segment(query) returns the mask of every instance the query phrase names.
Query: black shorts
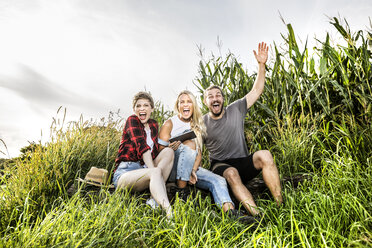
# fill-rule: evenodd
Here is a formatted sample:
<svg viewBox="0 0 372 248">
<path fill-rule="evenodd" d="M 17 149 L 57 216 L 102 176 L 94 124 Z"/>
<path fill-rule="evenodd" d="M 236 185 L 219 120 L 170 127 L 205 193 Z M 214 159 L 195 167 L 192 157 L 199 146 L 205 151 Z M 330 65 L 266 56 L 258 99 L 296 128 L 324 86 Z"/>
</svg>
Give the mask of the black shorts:
<svg viewBox="0 0 372 248">
<path fill-rule="evenodd" d="M 221 176 L 223 176 L 224 171 L 229 167 L 233 167 L 237 169 L 242 180 L 243 184 L 245 184 L 252 179 L 257 176 L 260 172 L 260 170 L 257 170 L 254 166 L 253 160 L 253 156 L 254 152 L 247 157 L 230 159 L 221 161 L 216 160 L 212 160 L 211 163 L 212 172 Z"/>
</svg>

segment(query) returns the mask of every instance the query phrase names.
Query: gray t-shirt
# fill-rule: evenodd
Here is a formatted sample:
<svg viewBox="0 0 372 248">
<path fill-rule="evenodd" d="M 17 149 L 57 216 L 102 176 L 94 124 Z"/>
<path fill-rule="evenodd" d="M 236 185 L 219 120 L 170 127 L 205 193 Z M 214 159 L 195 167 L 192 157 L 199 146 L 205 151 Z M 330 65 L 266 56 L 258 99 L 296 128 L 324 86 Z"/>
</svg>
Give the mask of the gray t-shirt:
<svg viewBox="0 0 372 248">
<path fill-rule="evenodd" d="M 248 111 L 247 108 L 246 98 L 244 97 L 236 101 L 227 106 L 224 114 L 222 118 L 217 120 L 212 119 L 209 115 L 209 113 L 203 116 L 204 122 L 207 129 L 207 135 L 204 141 L 204 143 L 209 152 L 211 160 L 218 160 L 220 161 L 233 158 L 248 157 L 248 151 L 245 140 L 244 131 L 244 120 Z"/>
</svg>

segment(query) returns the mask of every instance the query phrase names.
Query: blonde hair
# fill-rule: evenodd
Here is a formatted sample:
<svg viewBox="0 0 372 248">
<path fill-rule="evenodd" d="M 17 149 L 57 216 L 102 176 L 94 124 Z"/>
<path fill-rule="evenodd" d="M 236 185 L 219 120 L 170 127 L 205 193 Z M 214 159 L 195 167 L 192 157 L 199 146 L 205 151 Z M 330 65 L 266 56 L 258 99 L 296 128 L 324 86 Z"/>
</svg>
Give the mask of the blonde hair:
<svg viewBox="0 0 372 248">
<path fill-rule="evenodd" d="M 197 146 L 201 149 L 202 149 L 203 141 L 203 137 L 205 137 L 206 133 L 206 128 L 203 120 L 201 111 L 198 105 L 195 97 L 191 92 L 187 90 L 182 90 L 178 95 L 174 108 L 176 113 L 180 114 L 179 109 L 179 105 L 180 97 L 184 94 L 188 95 L 192 101 L 193 105 L 193 113 L 191 117 L 190 124 L 191 128 L 195 133 L 197 137 L 196 139 L 197 143 Z"/>
</svg>

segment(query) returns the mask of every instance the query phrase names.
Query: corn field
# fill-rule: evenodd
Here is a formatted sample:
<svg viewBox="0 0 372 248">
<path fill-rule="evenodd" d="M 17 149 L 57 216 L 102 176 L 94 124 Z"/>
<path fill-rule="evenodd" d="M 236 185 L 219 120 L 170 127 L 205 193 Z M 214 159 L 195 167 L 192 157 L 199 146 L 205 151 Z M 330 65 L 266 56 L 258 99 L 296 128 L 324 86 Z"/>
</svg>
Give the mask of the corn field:
<svg viewBox="0 0 372 248">
<path fill-rule="evenodd" d="M 126 191 L 112 193 L 103 189 L 96 195 L 85 194 L 82 187 L 72 196 L 67 194 L 68 188 L 76 183 L 76 178 L 84 176 L 91 166 L 105 168 L 111 171 L 119 144 L 124 119 L 114 113 L 98 122 L 86 121 L 82 117 L 75 122 L 64 123 L 66 113 L 59 109 L 51 127 L 51 138 L 47 144 L 34 144 L 28 149 L 24 149 L 21 157 L 0 162 L 0 247 L 372 247 L 372 125 L 371 120 L 372 82 L 372 23 L 369 30 L 353 32 L 349 27 L 346 20 L 331 18 L 329 27 L 337 30 L 342 44 L 333 44 L 328 33 L 324 40 L 318 40 L 314 49 L 310 51 L 306 44 L 298 44 L 292 24 L 286 24 L 287 33 L 282 35 L 281 45 L 271 44 L 272 60 L 267 65 L 265 90 L 257 103 L 249 110 L 245 123 L 245 134 L 250 152 L 268 148 L 273 154 L 281 176 L 291 177 L 297 174 L 305 174 L 307 179 L 296 189 L 289 183 L 282 186 L 285 205 L 277 208 L 274 200 L 269 197 L 257 198 L 257 204 L 265 215 L 257 230 L 230 219 L 215 206 L 209 196 L 205 198 L 198 194 L 186 203 L 176 200 L 174 204 L 174 219 L 168 220 L 160 209 L 154 210 L 145 205 L 145 194 L 136 194 Z M 220 85 L 224 92 L 226 105 L 246 95 L 251 89 L 256 77 L 255 73 L 250 74 L 231 52 L 224 56 L 201 57 L 198 74 L 194 82 L 203 101 L 202 91 L 212 84 Z M 160 124 L 173 113 L 158 102 L 153 116 Z M 204 151 L 203 166 L 208 167 L 207 151 Z"/>
</svg>

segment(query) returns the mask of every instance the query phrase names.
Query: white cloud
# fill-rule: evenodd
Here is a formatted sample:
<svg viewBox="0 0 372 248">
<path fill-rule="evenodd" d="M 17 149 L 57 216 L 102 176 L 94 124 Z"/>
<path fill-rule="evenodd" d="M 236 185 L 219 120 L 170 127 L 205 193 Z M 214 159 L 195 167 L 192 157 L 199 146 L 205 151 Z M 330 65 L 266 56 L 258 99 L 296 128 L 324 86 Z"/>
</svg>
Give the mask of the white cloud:
<svg viewBox="0 0 372 248">
<path fill-rule="evenodd" d="M 218 53 L 216 43 L 218 35 L 223 43 L 222 54 L 230 50 L 240 58 L 245 67 L 253 71 L 256 65 L 252 51 L 260 41 L 281 43 L 280 33 L 286 33 L 286 28 L 279 18 L 279 11 L 286 21 L 292 23 L 296 33 L 303 41 L 308 37 L 311 42 L 315 33 L 319 38 L 327 30 L 332 30 L 326 15 L 333 16 L 339 13 L 347 18 L 353 29 L 363 29 L 368 23 L 368 16 L 372 11 L 372 4 L 366 0 L 352 1 L 310 1 L 306 2 L 293 0 L 252 2 L 242 0 L 194 1 L 130 1 L 114 0 L 26 1 L 3 0 L 0 4 L 0 32 L 2 36 L 0 43 L 0 138 L 4 140 L 12 151 L 11 156 L 16 156 L 19 148 L 27 144 L 27 140 L 40 140 L 40 128 L 46 133 L 53 117 L 59 106 L 66 106 L 69 119 L 78 118 L 81 112 L 86 118 L 98 118 L 107 115 L 110 110 L 121 109 L 123 115 L 131 114 L 130 99 L 136 92 L 145 88 L 151 91 L 156 100 L 161 100 L 166 106 L 172 106 L 178 91 L 187 88 L 196 91 L 192 83 L 197 74 L 199 60 L 197 46 L 201 43 L 208 55 L 211 51 Z"/>
</svg>

